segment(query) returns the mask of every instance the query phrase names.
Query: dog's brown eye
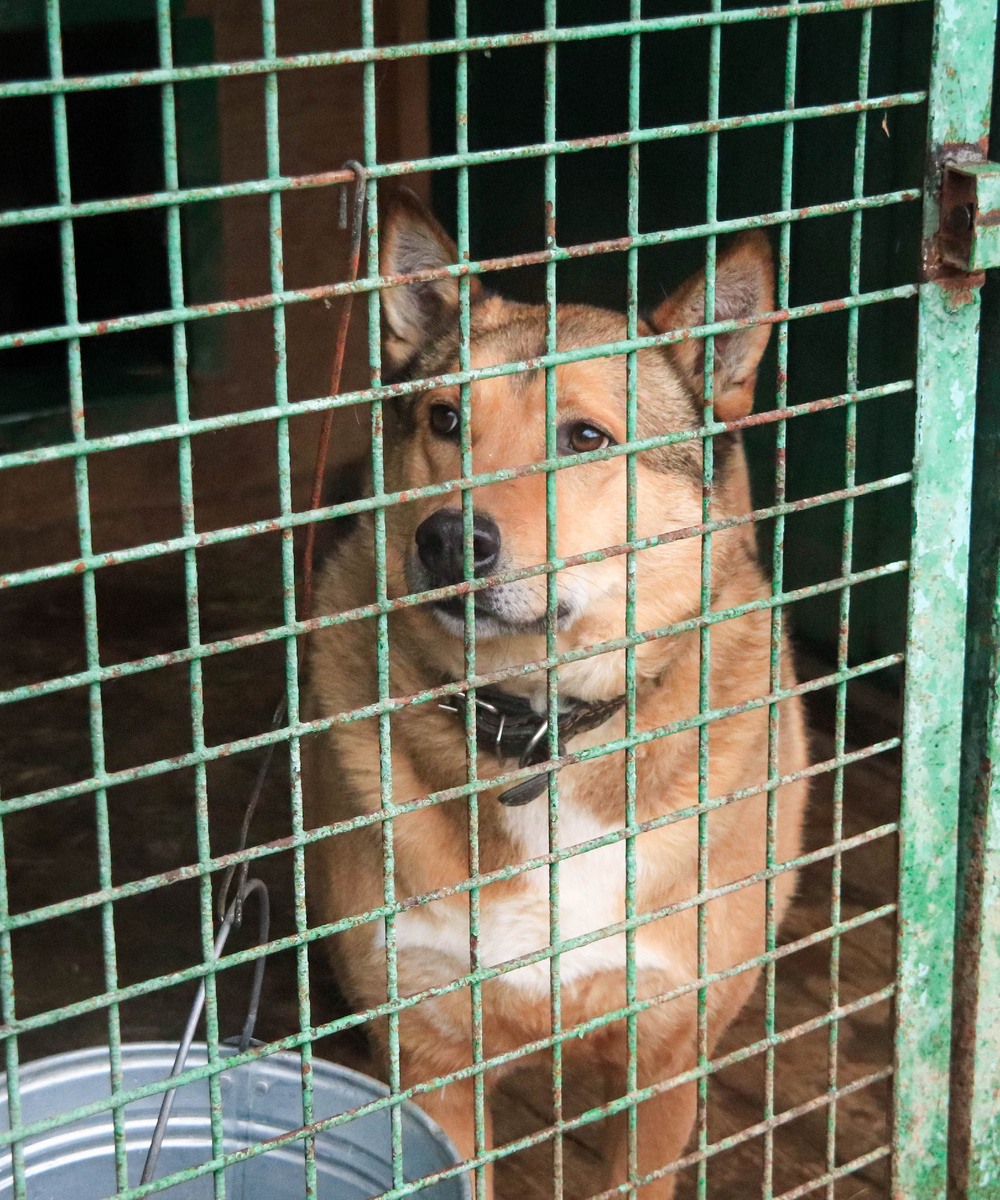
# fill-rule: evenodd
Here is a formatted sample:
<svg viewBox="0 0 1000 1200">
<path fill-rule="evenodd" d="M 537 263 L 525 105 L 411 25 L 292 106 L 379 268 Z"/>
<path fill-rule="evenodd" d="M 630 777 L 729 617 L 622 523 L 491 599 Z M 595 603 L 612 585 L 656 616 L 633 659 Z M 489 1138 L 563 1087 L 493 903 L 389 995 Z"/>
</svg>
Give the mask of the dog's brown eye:
<svg viewBox="0 0 1000 1200">
<path fill-rule="evenodd" d="M 570 426 L 566 432 L 566 444 L 569 452 L 580 453 L 602 449 L 611 444 L 611 438 L 601 430 L 586 423 L 581 422 Z"/>
<path fill-rule="evenodd" d="M 430 426 L 435 433 L 442 437 L 452 438 L 456 437 L 459 431 L 460 420 L 458 412 L 449 405 L 436 404 L 431 406 L 429 416 Z"/>
</svg>

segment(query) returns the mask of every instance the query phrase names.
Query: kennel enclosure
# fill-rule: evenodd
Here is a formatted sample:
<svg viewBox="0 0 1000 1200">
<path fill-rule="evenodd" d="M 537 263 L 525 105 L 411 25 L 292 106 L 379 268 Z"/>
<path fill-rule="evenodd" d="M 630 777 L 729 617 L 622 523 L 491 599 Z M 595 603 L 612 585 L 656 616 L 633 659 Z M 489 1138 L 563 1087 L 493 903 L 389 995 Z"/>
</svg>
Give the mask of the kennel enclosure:
<svg viewBox="0 0 1000 1200">
<path fill-rule="evenodd" d="M 714 607 L 711 574 L 713 438 L 743 432 L 755 481 L 754 522 L 770 575 L 771 662 L 771 690 L 741 707 L 766 709 L 772 724 L 764 793 L 774 829 L 782 698 L 816 697 L 815 832 L 800 861 L 781 863 L 769 843 L 765 871 L 725 887 L 765 886 L 798 865 L 824 919 L 781 932 L 769 918 L 757 1007 L 714 1058 L 699 1048 L 697 1130 L 677 1172 L 688 1195 L 944 1197 L 949 1183 L 978 1200 L 1000 1189 L 997 1090 L 1000 850 L 993 779 L 998 644 L 997 437 L 997 169 L 988 165 L 996 10 L 989 0 L 825 0 L 760 7 L 647 3 L 392 5 L 228 5 L 44 0 L 0 11 L 2 135 L 21 174 L 0 187 L 4 295 L 0 587 L 11 645 L 0 694 L 10 737 L 0 763 L 0 984 L 10 1127 L 0 1135 L 12 1196 L 32 1197 L 24 1146 L 84 1116 L 108 1115 L 119 1197 L 138 1198 L 205 1175 L 219 1197 L 244 1159 L 301 1144 L 304 1196 L 318 1193 L 315 1137 L 354 1119 L 389 1111 L 394 1200 L 429 1185 L 404 1181 L 401 1104 L 448 1081 L 403 1086 L 392 1054 L 387 1094 L 337 1117 L 314 1117 L 312 1059 L 335 1037 L 384 1016 L 394 1041 L 400 1014 L 429 995 L 400 995 L 394 973 L 394 921 L 407 909 L 394 892 L 393 819 L 424 804 L 468 805 L 470 971 L 447 987 L 469 995 L 478 1138 L 474 1159 L 427 1180 L 471 1174 L 482 1198 L 487 1163 L 513 1171 L 519 1155 L 546 1154 L 546 1188 L 575 1192 L 577 1141 L 611 1112 L 627 1113 L 633 1137 L 628 1195 L 639 1190 L 634 1115 L 650 1092 L 637 1086 L 635 930 L 669 913 L 635 911 L 635 757 L 643 742 L 694 728 L 702 751 L 697 803 L 653 824 L 697 823 L 700 890 L 681 905 L 699 913 L 699 976 L 677 991 L 707 1003 L 708 813 L 737 797 L 712 796 L 708 780 L 710 700 L 711 629 L 740 612 Z M 402 697 L 389 688 L 389 613 L 428 599 L 387 593 L 385 512 L 415 497 L 384 489 L 384 411 L 425 383 L 382 383 L 379 289 L 403 284 L 379 275 L 379 196 L 401 180 L 424 190 L 456 236 L 460 317 L 458 369 L 439 380 L 461 389 L 462 476 L 419 493 L 461 497 L 467 582 L 433 594 L 465 596 L 465 680 Z M 392 714 L 504 681 L 476 672 L 474 490 L 532 472 L 546 477 L 547 557 L 528 573 L 548 580 L 544 657 L 518 668 L 547 678 L 549 853 L 490 875 L 478 866 L 479 793 L 525 779 L 536 767 L 479 777 L 475 702 L 466 703 L 467 782 L 403 805 L 393 798 Z M 305 846 L 347 830 L 305 825 L 299 743 L 331 723 L 301 716 L 302 645 L 311 630 L 355 620 L 377 627 L 379 702 L 335 719 L 379 722 L 382 809 L 357 821 L 383 830 L 385 902 L 355 923 L 384 922 L 389 986 L 377 1013 L 339 1011 L 310 949 L 336 930 L 310 922 Z M 752 416 L 726 423 L 712 415 L 710 370 L 703 427 L 637 440 L 636 351 L 691 334 L 639 334 L 639 315 L 667 280 L 706 266 L 705 349 L 746 322 L 711 320 L 718 241 L 747 227 L 770 230 L 777 256 L 773 349 Z M 624 557 L 629 591 L 623 638 L 567 652 L 558 649 L 556 472 L 618 456 L 627 463 L 628 540 L 591 553 Z M 637 628 L 634 605 L 638 556 L 667 538 L 637 539 L 637 454 L 694 438 L 703 445 L 701 577 L 699 614 L 663 630 Z M 164 1093 L 167 1079 L 125 1087 L 125 1044 L 180 1035 L 187 1003 L 205 981 L 207 1056 L 179 1079 L 208 1081 L 212 1156 L 144 1185 L 128 1173 L 127 1106 Z M 482 987 L 529 961 L 549 964 L 552 1022 L 551 1065 L 537 1126 L 487 1147 Z M 632 1036 L 627 1095 L 568 1104 L 561 1048 L 585 1029 L 562 1024 L 560 954 L 625 933 L 627 1004 L 587 1027 L 624 1020 Z M 477 380 L 532 370 L 546 373 L 546 457 L 517 470 L 474 475 L 468 421 Z M 556 454 L 556 366 L 608 354 L 627 359 L 629 440 L 588 454 Z M 303 541 L 365 511 L 375 514 L 376 600 L 363 611 L 308 614 L 303 607 Z M 280 1051 L 302 1056 L 301 1120 L 275 1139 L 228 1148 L 221 1123 L 224 1074 Z M 568 756 L 558 745 L 559 666 L 575 658 L 623 652 L 626 660 L 626 736 Z M 544 952 L 486 967 L 477 948 L 480 896 L 494 881 L 531 870 L 547 873 L 551 938 Z M 673 727 L 636 732 L 636 646 L 697 629 L 703 662 L 700 710 Z M 535 359 L 473 369 L 469 345 L 470 278 L 548 305 L 548 339 Z M 622 846 L 628 883 L 625 922 L 569 940 L 559 934 L 559 865 L 602 844 Z M 24 1061 L 97 1041 L 108 1045 L 111 1097 L 24 1123 L 17 1080 Z M 626 755 L 626 819 L 621 829 L 577 847 L 559 842 L 559 767 L 616 752 Z M 214 956 L 217 892 L 227 868 L 272 871 L 284 912 L 268 944 Z M 263 954 L 278 983 L 264 1043 L 234 1055 L 220 1051 L 235 984 Z M 615 304 L 627 314 L 626 340 L 569 352 L 557 347 L 553 306 L 563 299 Z M 360 455 L 371 465 L 370 495 L 310 497 L 312 453 L 324 414 L 336 417 L 327 477 L 332 488 Z M 858 768 L 898 757 L 898 811 L 864 817 Z M 232 849 L 252 779 L 269 746 L 275 782 L 245 848 Z M 734 1127 L 719 1126 L 717 1080 L 749 1064 L 760 1073 Z M 895 944 L 890 978 L 867 990 L 843 981 L 842 959 Z M 846 1155 L 854 1103 L 865 1092 L 884 1127 L 873 1145 Z M 329 394 L 336 321 L 347 296 L 355 297 L 343 387 Z M 789 621 L 812 664 L 792 688 L 781 681 L 779 649 Z M 357 280 L 346 266 L 354 199 L 364 203 L 365 241 Z M 891 873 L 891 896 L 854 892 L 853 863 Z M 876 1012 L 892 1056 L 863 1071 L 852 1047 L 875 1037 Z M 825 982 L 809 1003 L 791 1000 L 793 971 Z M 45 842 L 65 822 L 76 841 Z M 162 919 L 178 944 L 154 936 Z"/>
</svg>

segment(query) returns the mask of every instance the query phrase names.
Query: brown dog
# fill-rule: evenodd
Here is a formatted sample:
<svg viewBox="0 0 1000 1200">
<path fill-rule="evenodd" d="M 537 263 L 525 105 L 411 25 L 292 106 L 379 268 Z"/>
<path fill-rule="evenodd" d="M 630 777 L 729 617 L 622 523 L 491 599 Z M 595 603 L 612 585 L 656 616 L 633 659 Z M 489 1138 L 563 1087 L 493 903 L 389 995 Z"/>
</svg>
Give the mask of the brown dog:
<svg viewBox="0 0 1000 1200">
<path fill-rule="evenodd" d="M 397 597 L 463 580 L 461 500 L 455 492 L 391 506 L 385 516 L 388 595 Z M 458 388 L 445 387 L 386 402 L 385 491 L 412 489 L 460 477 Z M 458 284 L 450 279 L 383 291 L 384 357 L 398 377 L 425 378 L 458 369 Z M 545 375 L 537 371 L 488 378 L 472 384 L 472 458 L 477 474 L 521 466 L 544 458 Z M 368 719 L 337 726 L 309 741 L 306 804 L 312 827 L 376 811 L 382 802 L 377 719 Z M 391 824 L 395 902 L 451 888 L 470 877 L 469 801 L 459 798 L 398 816 Z M 463 707 L 425 703 L 391 717 L 392 800 L 400 804 L 467 781 Z M 393 928 L 399 996 L 447 984 L 470 971 L 470 896 L 464 889 L 402 911 Z M 474 550 L 478 577 L 545 562 L 545 476 L 534 473 L 474 490 Z M 400 697 L 464 677 L 462 599 L 396 610 L 388 619 L 390 694 Z M 559 453 L 579 453 L 626 441 L 626 361 L 621 355 L 568 363 L 557 368 Z M 332 923 L 384 904 L 382 825 L 371 825 L 315 843 L 308 862 L 308 893 L 317 919 Z M 622 455 L 557 471 L 558 554 L 564 557 L 626 541 L 626 459 Z M 547 758 L 544 671 L 479 690 L 479 778 Z M 476 592 L 476 669 L 482 674 L 545 657 L 546 576 L 540 574 Z M 549 867 L 541 866 L 481 888 L 478 957 L 486 968 L 550 946 Z M 624 736 L 625 657 L 622 651 L 579 659 L 559 669 L 560 737 L 569 752 Z M 312 641 L 308 716 L 328 716 L 378 700 L 375 619 L 325 628 Z M 473 1056 L 470 993 L 464 987 L 404 1009 L 398 1022 L 403 1087 L 469 1066 Z M 557 576 L 559 652 L 619 638 L 625 633 L 626 558 L 620 555 L 562 570 Z M 638 438 L 701 425 L 703 342 L 684 341 L 638 353 Z M 702 442 L 699 437 L 638 455 L 638 537 L 697 526 L 702 520 Z M 566 941 L 624 920 L 626 845 L 621 839 L 565 859 L 559 867 L 558 934 Z M 696 630 L 642 643 L 637 648 L 637 729 L 641 732 L 689 718 L 699 712 L 699 634 Z M 545 775 L 514 792 L 486 788 L 478 807 L 480 875 L 550 853 Z M 625 762 L 621 751 L 565 767 L 558 777 L 558 845 L 567 848 L 624 828 Z M 484 1054 L 499 1055 L 551 1034 L 549 957 L 489 979 L 482 987 Z M 636 629 L 654 629 L 699 614 L 702 539 L 688 536 L 638 553 Z M 710 628 L 710 706 L 727 708 L 769 693 L 770 614 L 762 609 Z M 654 911 L 698 895 L 698 820 L 693 816 L 636 836 L 637 913 Z M 625 1005 L 626 944 L 621 933 L 560 954 L 562 1027 L 566 1028 Z M 700 733 L 694 728 L 639 744 L 635 816 L 641 822 L 697 804 Z M 527 359 L 545 352 L 545 310 L 491 296 L 471 285 L 471 360 L 474 368 Z M 698 978 L 696 906 L 638 926 L 635 942 L 639 999 L 675 991 Z M 761 792 L 710 811 L 708 888 L 739 882 L 766 866 L 766 794 Z M 641 1089 L 690 1069 L 697 1061 L 697 992 L 689 991 L 638 1016 L 638 1084 Z M 710 723 L 708 789 L 714 799 L 767 780 L 768 711 L 760 707 Z M 411 273 L 457 261 L 454 244 L 412 194 L 400 191 L 389 204 L 382 227 L 382 273 Z M 759 881 L 706 903 L 707 972 L 725 971 L 765 949 L 765 887 Z M 716 319 L 746 318 L 772 308 L 771 253 L 764 234 L 745 234 L 718 257 Z M 638 1172 L 654 1172 L 680 1156 L 692 1128 L 697 1094 L 691 1082 L 658 1091 L 638 1106 Z M 364 514 L 322 573 L 316 612 L 333 614 L 375 601 L 375 517 Z M 367 1009 L 387 999 L 386 928 L 380 920 L 361 923 L 335 938 L 334 965 L 350 1002 Z M 722 610 L 768 596 L 750 524 L 714 533 L 711 548 L 712 606 Z M 765 324 L 715 339 L 715 414 L 728 420 L 751 411 L 757 367 L 770 331 Z M 566 1068 L 584 1068 L 610 1099 L 626 1093 L 627 1025 L 622 1019 L 563 1045 Z M 712 516 L 719 519 L 751 509 L 747 469 L 738 433 L 716 437 Z M 474 1156 L 473 1082 L 469 1077 L 418 1097 L 467 1158 Z M 627 334 L 624 316 L 593 307 L 561 305 L 556 319 L 559 350 L 619 341 Z M 708 1052 L 751 994 L 758 972 L 749 968 L 707 988 Z M 704 278 L 699 273 L 662 304 L 639 334 L 704 323 Z M 776 860 L 797 855 L 807 786 L 799 781 L 777 790 Z M 785 775 L 807 765 L 801 705 L 791 699 L 781 704 L 779 770 Z M 627 1129 L 624 1114 L 607 1120 L 606 1187 L 627 1178 Z M 773 882 L 774 920 L 780 920 L 795 889 L 792 871 Z M 665 1200 L 674 1194 L 674 1174 L 648 1184 L 643 1194 Z M 794 684 L 790 655 L 782 648 L 782 684 Z M 375 1025 L 379 1051 L 387 1060 L 387 1025 Z"/>
</svg>

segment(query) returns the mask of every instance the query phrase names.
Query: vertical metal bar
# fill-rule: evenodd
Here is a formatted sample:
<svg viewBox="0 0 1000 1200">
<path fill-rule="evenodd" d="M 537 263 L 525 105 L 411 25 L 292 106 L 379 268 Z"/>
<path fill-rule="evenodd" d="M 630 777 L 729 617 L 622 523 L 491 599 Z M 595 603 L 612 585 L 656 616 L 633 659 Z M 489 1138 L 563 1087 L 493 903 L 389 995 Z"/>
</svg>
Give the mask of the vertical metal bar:
<svg viewBox="0 0 1000 1200">
<path fill-rule="evenodd" d="M 799 20 L 793 15 L 789 20 L 786 42 L 784 99 L 786 110 L 795 106 Z M 780 230 L 777 287 L 777 304 L 780 310 L 789 306 L 791 255 L 791 227 L 787 223 Z M 783 635 L 783 609 L 777 605 L 771 610 L 769 684 L 772 693 L 781 688 L 781 655 Z M 787 122 L 783 129 L 782 162 L 782 207 L 790 210 L 793 200 L 794 122 Z M 783 420 L 776 425 L 774 504 L 782 504 L 786 500 L 787 466 L 787 427 Z M 780 515 L 775 518 L 772 534 L 772 595 L 780 595 L 784 589 L 784 555 L 785 517 Z M 783 409 L 788 405 L 788 322 L 778 326 L 776 408 Z M 777 704 L 768 705 L 768 735 L 767 768 L 769 783 L 780 777 L 780 711 Z M 772 786 L 766 796 L 766 867 L 774 868 L 777 827 L 777 791 Z M 772 958 L 765 965 L 765 1034 L 773 1037 L 775 1024 L 776 966 Z M 762 1195 L 769 1198 L 773 1192 L 774 1132 L 769 1124 L 764 1134 Z M 769 877 L 765 883 L 765 949 L 772 952 L 776 943 L 776 925 L 774 917 L 774 880 Z M 769 1047 L 765 1053 L 765 1081 L 764 1118 L 769 1121 L 774 1117 L 774 1050 Z"/>
<path fill-rule="evenodd" d="M 634 133 L 641 125 L 640 34 L 631 35 L 629 46 L 629 130 Z M 639 147 L 637 143 L 629 147 L 627 186 L 627 232 L 631 238 L 639 233 Z M 626 337 L 633 340 L 638 333 L 638 248 L 632 245 L 627 256 Z M 633 442 L 637 436 L 638 353 L 632 351 L 626 357 L 626 441 Z M 627 1111 L 627 1164 L 630 1200 L 637 1200 L 635 1182 L 640 1172 L 637 1104 L 631 1102 Z M 636 455 L 630 452 L 626 457 L 626 540 L 632 544 L 637 536 L 638 482 Z M 637 679 L 635 645 L 629 645 L 625 655 L 626 737 L 632 739 L 636 732 Z M 625 843 L 625 918 L 629 921 L 636 916 L 637 852 L 634 834 L 628 834 Z M 635 745 L 629 745 L 625 758 L 625 828 L 634 829 L 637 823 L 636 808 L 637 767 Z M 637 590 L 637 553 L 630 550 L 626 556 L 626 636 L 633 637 L 637 631 L 636 612 Z M 633 1096 L 638 1089 L 638 1020 L 634 1012 L 627 1019 L 627 1092 Z M 630 927 L 626 934 L 626 1004 L 632 1006 L 637 998 L 636 930 Z M 642 0 L 630 0 L 630 20 L 641 19 Z"/>
<path fill-rule="evenodd" d="M 830 1098 L 827 1110 L 826 1168 L 829 1175 L 836 1169 L 836 1154 L 839 1022 L 833 1020 L 829 1026 L 827 1056 L 827 1086 Z M 859 101 L 868 97 L 872 28 L 872 11 L 867 9 L 861 16 L 858 75 Z M 857 411 L 855 403 L 848 402 L 845 412 L 845 488 L 853 488 L 856 480 L 857 435 Z M 858 390 L 859 309 L 853 308 L 848 312 L 848 333 L 846 387 L 849 393 Z M 861 113 L 856 120 L 853 178 L 853 197 L 860 198 L 864 193 L 867 114 Z M 837 662 L 839 671 L 846 671 L 848 664 L 851 591 L 845 587 L 840 594 Z M 862 214 L 856 211 L 852 217 L 849 277 L 850 295 L 860 294 Z M 855 501 L 849 498 L 844 505 L 841 554 L 841 572 L 844 577 L 852 572 Z M 832 840 L 838 844 L 843 835 L 844 795 L 844 766 L 837 766 L 833 781 Z M 841 760 L 845 752 L 847 697 L 847 683 L 837 685 L 835 712 L 835 755 Z M 841 921 L 842 891 L 842 855 L 838 850 L 831 860 L 831 924 L 835 929 Z M 840 1005 L 840 937 L 835 935 L 830 942 L 829 984 L 829 1008 L 834 1009 Z M 827 1185 L 828 1200 L 835 1200 L 836 1184 L 832 1179 Z"/>
<path fill-rule="evenodd" d="M 556 85 L 557 47 L 553 41 L 545 44 L 544 73 L 544 139 L 551 144 L 556 139 Z M 550 154 L 544 159 L 545 248 L 556 249 L 556 157 Z M 547 460 L 557 455 L 557 381 L 555 367 L 547 367 L 545 373 L 545 451 Z M 557 309 L 556 264 L 546 263 L 545 287 L 546 321 L 546 351 L 551 354 L 557 350 Z M 558 556 L 557 516 L 557 477 L 550 469 L 546 474 L 546 557 L 550 562 Z M 557 655 L 558 590 L 556 573 L 551 572 L 546 575 L 546 654 L 551 659 Z M 547 676 L 548 749 L 550 757 L 558 757 L 558 668 L 548 668 Z M 559 863 L 551 862 L 549 869 L 549 944 L 556 945 L 560 939 L 559 884 Z M 552 1033 L 561 1031 L 561 961 L 559 953 L 550 958 L 550 1013 Z M 552 1095 L 554 1119 L 558 1124 L 563 1118 L 563 1061 L 561 1040 L 552 1046 Z M 559 847 L 559 781 L 554 771 L 548 779 L 548 832 L 550 853 Z M 562 1134 L 558 1132 L 553 1139 L 553 1200 L 561 1200 L 564 1186 L 564 1146 Z M 557 27 L 557 0 L 545 0 L 545 30 L 551 34 Z"/>
<path fill-rule="evenodd" d="M 169 191 L 179 188 L 175 93 L 174 84 L 164 84 L 161 93 L 161 123 L 163 135 L 164 185 Z M 180 209 L 175 204 L 167 209 L 167 248 L 171 306 L 178 308 L 184 305 L 184 290 Z M 185 324 L 177 323 L 171 329 L 176 420 L 183 422 L 189 418 L 188 353 Z M 188 435 L 178 438 L 178 463 L 182 526 L 184 534 L 194 534 L 195 524 L 191 444 Z M 200 645 L 200 624 L 197 553 L 190 549 L 184 554 L 186 623 L 189 647 Z M 205 746 L 202 662 L 196 658 L 189 666 L 189 690 L 191 709 L 192 745 L 196 750 Z M 196 817 L 200 860 L 205 863 L 211 854 L 208 826 L 207 773 L 204 763 L 195 766 Z M 159 64 L 167 69 L 173 65 L 170 0 L 156 0 Z M 212 879 L 206 869 L 200 880 L 200 900 L 203 953 L 214 956 L 214 930 L 212 926 Z M 218 1030 L 214 975 L 206 978 L 206 1015 L 210 1061 L 218 1058 Z M 209 1081 L 213 1148 L 213 1157 L 222 1151 L 221 1089 L 216 1074 Z M 215 1195 L 224 1195 L 225 1181 L 222 1171 L 215 1174 Z"/>
<path fill-rule="evenodd" d="M 697 995 L 697 1058 L 700 1071 L 697 1086 L 696 1130 L 698 1151 L 704 1151 L 708 1144 L 708 1060 L 707 986 L 701 985 Z M 717 120 L 719 115 L 721 63 L 721 26 L 713 25 L 710 32 L 708 99 L 708 121 Z M 705 623 L 699 631 L 699 714 L 711 710 L 711 627 Z M 706 223 L 717 221 L 719 152 L 718 132 L 707 135 Z M 717 243 L 716 235 L 709 235 L 706 241 L 704 321 L 711 323 L 715 320 Z M 714 481 L 714 443 L 711 437 L 702 438 L 702 521 L 711 521 Z M 703 421 L 707 424 L 714 420 L 715 339 L 711 336 L 705 338 L 703 394 Z M 712 534 L 708 532 L 702 535 L 700 553 L 700 613 L 704 617 L 711 612 L 712 595 L 711 576 Z M 709 799 L 710 725 L 705 721 L 699 726 L 698 803 L 704 807 Z M 703 894 L 709 887 L 709 820 L 707 810 L 698 814 L 698 892 Z M 697 905 L 697 967 L 699 981 L 708 974 L 708 937 L 707 906 L 703 901 Z M 697 1195 L 700 1200 L 707 1195 L 707 1156 L 698 1161 Z M 712 0 L 712 12 L 721 12 L 721 0 Z"/>
<path fill-rule="evenodd" d="M 5 832 L 2 818 L 0 818 L 0 1011 L 4 1024 L 10 1025 L 16 1016 L 14 978 L 11 939 L 8 923 L 10 914 L 7 874 Z M 22 1123 L 18 1041 L 16 1034 L 5 1038 L 5 1063 L 9 1129 L 14 1133 Z M 13 1200 L 26 1200 L 26 1180 L 23 1143 L 14 1140 L 11 1144 L 12 1193 Z"/>
<path fill-rule="evenodd" d="M 268 163 L 268 180 L 281 178 L 281 149 L 279 133 L 279 93 L 276 72 L 270 70 L 264 78 L 264 116 Z M 271 291 L 285 290 L 285 258 L 283 254 L 281 191 L 273 191 L 268 198 L 268 242 Z M 288 352 L 284 305 L 276 305 L 273 314 L 275 369 L 275 402 L 279 408 L 288 408 Z M 292 513 L 292 458 L 287 415 L 277 419 L 277 472 L 282 517 Z M 295 562 L 294 529 L 285 528 L 281 535 L 282 618 L 287 626 L 295 623 Z M 305 829 L 301 772 L 301 744 L 296 736 L 288 739 L 289 793 L 291 797 L 293 834 L 299 838 Z M 285 641 L 285 678 L 288 725 L 299 725 L 299 658 L 297 641 L 293 635 Z M 308 1033 L 312 1024 L 309 979 L 309 951 L 303 943 L 295 949 L 295 983 L 298 987 L 299 1031 Z M 305 847 L 298 844 L 293 853 L 292 868 L 296 932 L 301 937 L 309 927 L 305 890 Z M 307 1040 L 300 1047 L 303 1124 L 312 1124 L 312 1043 Z M 275 0 L 261 0 L 264 59 L 277 59 L 277 37 Z M 308 1137 L 304 1142 L 305 1196 L 316 1196 L 316 1140 Z"/>
<path fill-rule="evenodd" d="M 376 87 L 375 62 L 365 62 L 363 77 L 364 166 L 370 170 L 377 164 Z M 380 803 L 384 810 L 393 806 L 390 714 L 379 714 Z M 374 387 L 381 382 L 380 294 L 373 290 L 368 297 L 369 380 Z M 371 406 L 372 460 L 372 485 L 376 495 L 384 490 L 383 400 L 375 399 Z M 376 619 L 377 681 L 379 702 L 390 696 L 388 615 L 383 611 Z M 375 566 L 376 600 L 383 604 L 387 598 L 386 532 L 384 508 L 375 509 Z M 370 178 L 366 180 L 368 225 L 368 273 L 374 278 L 379 272 L 377 182 Z M 398 1000 L 398 978 L 395 915 L 390 913 L 384 918 L 387 992 L 388 1003 Z M 383 895 L 386 906 L 395 904 L 394 826 L 391 819 L 383 821 Z M 401 1091 L 399 1025 L 399 1013 L 393 1012 L 388 1015 L 388 1064 L 390 1093 L 394 1095 Z M 390 1108 L 393 1188 L 403 1186 L 402 1113 L 398 1103 Z M 361 0 L 362 46 L 367 50 L 375 46 L 374 0 Z"/>
<path fill-rule="evenodd" d="M 265 74 L 265 135 L 268 179 L 277 179 L 281 175 L 279 125 L 279 89 L 277 72 Z M 271 290 L 277 293 L 284 289 L 283 254 L 282 192 L 276 190 L 269 194 L 269 265 Z M 286 311 L 280 303 L 273 310 L 274 378 L 275 404 L 282 409 L 288 409 Z M 282 517 L 292 513 L 291 462 L 288 417 L 281 416 L 276 423 L 279 500 Z M 282 529 L 281 558 L 283 621 L 292 626 L 296 619 L 294 529 Z M 300 838 L 305 828 L 302 801 L 300 740 L 292 735 L 288 741 L 291 814 L 293 835 Z M 295 727 L 300 718 L 297 638 L 290 636 L 285 641 L 286 712 L 289 725 Z M 311 1027 L 311 1012 L 308 953 L 305 943 L 296 947 L 296 975 L 299 1029 L 306 1034 Z M 308 928 L 305 892 L 305 849 L 298 844 L 293 853 L 293 885 L 296 933 L 302 937 Z M 303 1124 L 313 1122 L 313 1093 L 312 1042 L 306 1039 L 300 1047 L 302 1110 Z M 275 0 L 261 0 L 262 46 L 264 59 L 277 59 L 277 40 Z M 305 1196 L 313 1197 L 317 1194 L 315 1140 L 309 1137 L 304 1143 Z"/>
<path fill-rule="evenodd" d="M 461 51 L 456 57 L 456 152 L 465 155 L 469 149 L 468 112 L 468 54 Z M 469 196 L 469 167 L 461 166 L 457 174 L 457 249 L 459 262 L 470 261 Z M 461 472 L 463 479 L 473 475 L 471 387 L 467 382 L 460 387 Z M 471 365 L 470 328 L 470 279 L 466 275 L 459 279 L 459 370 L 468 371 Z M 471 787 L 478 782 L 476 688 L 469 687 L 465 707 L 467 781 Z M 464 579 L 471 581 L 475 575 L 474 524 L 474 499 L 471 490 L 462 490 Z M 484 1072 L 474 1074 L 474 1153 L 477 1158 L 486 1153 L 486 1104 Z M 482 985 L 477 979 L 470 984 L 470 996 L 473 1064 L 483 1062 Z M 479 793 L 474 790 L 468 796 L 468 864 L 471 878 L 479 875 Z M 467 679 L 476 674 L 475 592 L 465 595 L 464 664 Z M 475 973 L 480 969 L 480 888 L 472 887 L 469 894 L 470 969 Z M 455 37 L 463 40 L 468 34 L 468 0 L 457 0 L 455 12 Z M 487 1169 L 482 1165 L 475 1170 L 474 1179 L 476 1200 L 487 1200 Z"/>
<path fill-rule="evenodd" d="M 946 1195 L 950 1019 L 955 901 L 960 736 L 971 473 L 980 296 L 976 288 L 954 288 L 933 279 L 920 284 L 919 305 L 916 438 L 914 466 L 914 519 L 911 559 L 904 708 L 894 1137 L 893 1141 L 894 1197 L 916 1200 Z M 930 91 L 924 227 L 925 246 L 934 251 L 941 159 L 952 153 L 984 157 L 988 129 L 996 0 L 969 0 L 961 5 L 937 0 Z"/>
<path fill-rule="evenodd" d="M 57 191 L 59 204 L 68 205 L 72 201 L 70 173 L 68 121 L 65 94 L 52 96 Z M 79 319 L 73 220 L 66 219 L 59 222 L 63 298 L 66 322 L 73 323 Z M 67 341 L 67 361 L 72 439 L 78 443 L 86 439 L 81 347 L 78 337 Z M 74 459 L 74 486 L 80 554 L 86 558 L 92 554 L 92 543 L 88 464 L 85 452 Z M 95 791 L 95 810 L 99 887 L 111 888 L 112 874 L 109 813 L 106 789 Z M 96 670 L 100 665 L 95 577 L 90 569 L 82 577 L 87 669 Z M 88 689 L 91 751 L 94 775 L 100 777 L 105 771 L 103 706 L 101 683 L 92 683 Z M 62 32 L 59 0 L 46 0 L 45 15 L 49 69 L 52 79 L 63 78 Z M 104 986 L 112 992 L 118 985 L 113 903 L 101 905 Z M 122 1090 L 121 1026 L 119 1006 L 116 1002 L 108 1007 L 108 1035 L 112 1095 Z M 116 1187 L 120 1190 L 128 1185 L 124 1116 L 121 1106 L 113 1108 L 113 1126 Z"/>
<path fill-rule="evenodd" d="M 961 808 L 959 831 L 955 989 L 949 1173 L 951 1186 L 962 1200 L 991 1200 L 1000 1189 L 1000 1123 L 997 1119 L 997 1100 L 1000 1090 L 1000 748 L 1000 471 L 1000 272 L 989 272 L 982 296 L 981 349 L 972 506 Z"/>
</svg>

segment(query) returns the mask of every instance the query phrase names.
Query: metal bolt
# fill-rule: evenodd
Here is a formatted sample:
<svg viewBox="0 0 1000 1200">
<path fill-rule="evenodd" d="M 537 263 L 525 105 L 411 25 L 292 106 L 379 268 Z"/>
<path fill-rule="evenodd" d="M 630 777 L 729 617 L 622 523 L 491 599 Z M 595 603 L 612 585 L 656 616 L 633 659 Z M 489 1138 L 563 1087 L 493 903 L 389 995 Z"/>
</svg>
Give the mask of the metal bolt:
<svg viewBox="0 0 1000 1200">
<path fill-rule="evenodd" d="M 265 1080 L 259 1079 L 254 1082 L 253 1089 L 255 1094 L 263 1096 L 267 1094 L 269 1090 L 269 1085 Z"/>
</svg>

